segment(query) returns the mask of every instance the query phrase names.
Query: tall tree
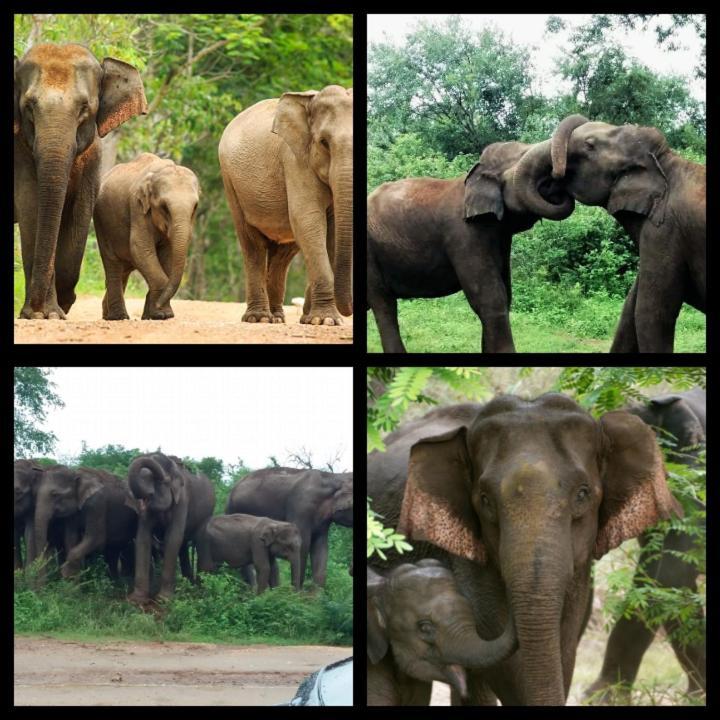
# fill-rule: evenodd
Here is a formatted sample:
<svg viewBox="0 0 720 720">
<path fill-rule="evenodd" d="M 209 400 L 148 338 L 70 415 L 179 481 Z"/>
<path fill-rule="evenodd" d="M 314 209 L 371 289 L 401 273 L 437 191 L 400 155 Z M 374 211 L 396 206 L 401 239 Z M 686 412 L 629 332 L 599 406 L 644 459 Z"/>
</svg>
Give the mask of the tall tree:
<svg viewBox="0 0 720 720">
<path fill-rule="evenodd" d="M 55 384 L 51 381 L 52 370 L 47 368 L 27 367 L 15 367 L 14 372 L 14 434 L 15 456 L 20 457 L 29 457 L 33 455 L 43 455 L 52 453 L 55 447 L 56 437 L 53 432 L 42 428 L 49 407 L 61 407 L 65 404 L 55 392 Z"/>
</svg>

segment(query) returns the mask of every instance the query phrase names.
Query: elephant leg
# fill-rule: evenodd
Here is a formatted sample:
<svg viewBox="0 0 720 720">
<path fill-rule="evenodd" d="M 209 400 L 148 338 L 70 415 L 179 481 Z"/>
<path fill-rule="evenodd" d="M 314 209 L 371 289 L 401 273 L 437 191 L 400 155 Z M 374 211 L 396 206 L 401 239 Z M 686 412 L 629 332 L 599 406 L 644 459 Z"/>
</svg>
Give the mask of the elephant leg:
<svg viewBox="0 0 720 720">
<path fill-rule="evenodd" d="M 277 323 L 285 322 L 283 303 L 285 295 L 287 276 L 290 262 L 299 251 L 297 243 L 285 243 L 281 244 L 270 242 L 268 252 L 267 286 L 272 322 Z"/>
<path fill-rule="evenodd" d="M 636 277 L 624 303 L 619 323 L 615 332 L 614 338 L 610 350 L 611 353 L 617 353 L 638 352 L 638 342 L 635 324 L 635 311 L 637 299 L 637 293 L 638 281 Z"/>
<path fill-rule="evenodd" d="M 64 210 L 59 232 L 55 263 L 55 281 L 58 303 L 64 312 L 68 313 L 76 299 L 75 288 L 79 279 L 83 256 L 84 255 L 92 210 L 92 204 L 88 205 L 87 199 L 76 196 L 71 205 L 66 205 Z"/>
<path fill-rule="evenodd" d="M 161 242 L 158 248 L 158 257 L 163 270 L 168 277 L 170 277 L 172 268 L 172 249 L 169 242 Z M 161 309 L 165 314 L 165 318 L 168 319 L 174 317 L 174 312 L 170 305 L 170 300 L 168 300 L 166 304 Z"/>
<path fill-rule="evenodd" d="M 135 572 L 134 589 L 129 598 L 130 602 L 143 603 L 149 601 L 150 591 L 150 562 L 152 538 L 152 528 L 148 516 L 144 514 L 139 517 L 135 546 Z"/>
<path fill-rule="evenodd" d="M 325 586 L 328 554 L 328 531 L 326 527 L 322 532 L 313 537 L 310 549 L 312 568 L 313 580 L 318 586 Z"/>
<path fill-rule="evenodd" d="M 120 554 L 120 548 L 116 546 L 106 546 L 104 554 L 110 577 L 114 581 L 119 581 L 119 571 L 118 566 Z"/>
<path fill-rule="evenodd" d="M 401 339 L 398 319 L 397 300 L 393 294 L 383 287 L 380 271 L 372 258 L 368 256 L 367 267 L 367 305 L 373 312 L 381 339 L 383 351 L 387 353 L 405 353 L 406 349 Z"/>
<path fill-rule="evenodd" d="M 274 556 L 270 559 L 270 563 L 269 586 L 272 588 L 279 586 L 279 570 L 277 560 Z"/>
<path fill-rule="evenodd" d="M 32 514 L 25 520 L 24 532 L 25 550 L 25 562 L 26 566 L 33 562 L 36 559 L 37 555 L 35 543 L 34 522 L 34 518 Z"/>
<path fill-rule="evenodd" d="M 148 285 L 148 291 L 145 302 L 142 316 L 142 320 L 161 320 L 166 318 L 165 313 L 162 309 L 157 307 L 157 302 L 166 286 L 169 280 L 161 265 L 156 253 L 152 252 L 143 253 L 133 250 L 135 246 L 131 240 L 131 248 L 133 263 L 144 278 Z"/>
<path fill-rule="evenodd" d="M 250 587 L 254 588 L 256 585 L 256 580 L 254 568 L 252 564 L 246 565 L 240 568 L 240 574 L 243 579 Z"/>
<path fill-rule="evenodd" d="M 677 631 L 682 627 L 682 623 L 675 621 L 668 621 L 664 626 L 678 661 L 688 677 L 688 694 L 697 696 L 706 693 L 706 648 L 704 640 L 693 644 L 684 644 L 679 641 L 676 636 Z M 693 620 L 704 628 L 705 624 L 705 619 L 702 611 L 698 609 Z"/>
<path fill-rule="evenodd" d="M 194 582 L 193 569 L 189 554 L 189 543 L 185 542 L 180 546 L 179 553 L 179 558 L 182 575 L 192 583 Z"/>
<path fill-rule="evenodd" d="M 23 569 L 23 561 L 21 551 L 21 539 L 23 535 L 23 527 L 16 524 L 14 530 L 14 570 Z M 26 555 L 27 557 L 27 550 Z"/>
<path fill-rule="evenodd" d="M 183 506 L 182 502 L 176 506 L 170 527 L 166 530 L 164 540 L 164 554 L 159 597 L 165 599 L 170 599 L 174 593 L 176 568 L 179 555 L 183 541 L 187 516 L 187 500 Z"/>
<path fill-rule="evenodd" d="M 124 299 L 124 293 L 128 278 L 132 268 L 115 255 L 109 239 L 104 240 L 105 230 L 96 218 L 95 228 L 98 239 L 98 244 L 104 268 L 106 281 L 106 291 L 102 301 L 103 319 L 108 320 L 118 320 L 129 319 Z"/>
</svg>

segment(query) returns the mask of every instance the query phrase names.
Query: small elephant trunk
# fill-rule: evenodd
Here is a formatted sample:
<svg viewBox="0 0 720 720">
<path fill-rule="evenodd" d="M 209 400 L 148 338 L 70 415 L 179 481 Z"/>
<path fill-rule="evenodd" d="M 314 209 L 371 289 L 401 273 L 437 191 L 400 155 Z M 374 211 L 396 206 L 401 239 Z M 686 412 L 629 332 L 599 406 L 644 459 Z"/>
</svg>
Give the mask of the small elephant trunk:
<svg viewBox="0 0 720 720">
<path fill-rule="evenodd" d="M 171 268 L 167 285 L 158 299 L 157 306 L 160 308 L 167 304 L 176 293 L 182 280 L 191 234 L 191 222 L 190 217 L 174 220 L 169 232 L 169 240 L 172 250 Z"/>
<path fill-rule="evenodd" d="M 518 644 L 515 626 L 511 613 L 502 635 L 492 640 L 484 640 L 474 631 L 466 630 L 453 639 L 452 646 L 442 654 L 447 659 L 449 664 L 458 665 L 470 669 L 481 669 L 490 667 L 505 660 L 517 650 Z"/>
<path fill-rule="evenodd" d="M 333 193 L 333 207 L 335 228 L 334 249 L 334 288 L 335 302 L 339 312 L 346 317 L 353 314 L 352 289 L 353 220 L 353 188 L 352 155 L 348 160 L 340 163 L 333 173 L 331 182 Z"/>
</svg>

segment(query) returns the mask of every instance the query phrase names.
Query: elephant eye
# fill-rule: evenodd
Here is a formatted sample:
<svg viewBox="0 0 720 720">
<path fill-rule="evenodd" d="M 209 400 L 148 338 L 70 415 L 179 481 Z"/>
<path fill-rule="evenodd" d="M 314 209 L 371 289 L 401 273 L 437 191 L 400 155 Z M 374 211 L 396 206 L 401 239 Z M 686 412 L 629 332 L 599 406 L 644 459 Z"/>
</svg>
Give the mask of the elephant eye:
<svg viewBox="0 0 720 720">
<path fill-rule="evenodd" d="M 329 143 L 327 139 L 326 138 L 322 138 L 320 141 L 323 146 L 327 149 L 329 150 Z"/>
<path fill-rule="evenodd" d="M 481 504 L 485 507 L 490 507 L 490 499 L 487 494 L 483 493 L 482 493 L 480 497 Z"/>
<path fill-rule="evenodd" d="M 427 637 L 432 636 L 434 632 L 434 628 L 433 624 L 429 621 L 425 620 L 420 620 L 417 624 L 419 630 L 421 634 Z"/>
<path fill-rule="evenodd" d="M 586 149 L 590 150 L 594 150 L 595 148 L 595 142 L 594 138 L 589 138 L 585 140 L 585 145 Z"/>
<path fill-rule="evenodd" d="M 584 502 L 588 498 L 590 494 L 589 490 L 586 486 L 582 486 L 578 492 L 576 498 L 578 502 Z"/>
</svg>

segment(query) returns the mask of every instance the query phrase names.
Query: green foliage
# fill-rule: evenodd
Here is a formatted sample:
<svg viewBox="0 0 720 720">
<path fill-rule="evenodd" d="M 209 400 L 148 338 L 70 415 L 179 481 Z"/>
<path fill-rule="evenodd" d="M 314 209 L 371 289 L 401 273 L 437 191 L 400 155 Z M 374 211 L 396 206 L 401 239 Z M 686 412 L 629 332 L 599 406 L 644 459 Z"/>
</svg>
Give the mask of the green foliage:
<svg viewBox="0 0 720 720">
<path fill-rule="evenodd" d="M 14 448 L 16 457 L 29 457 L 35 454 L 53 452 L 56 440 L 55 434 L 38 426 L 44 424 L 49 407 L 62 407 L 64 403 L 54 390 L 55 386 L 51 379 L 52 373 L 50 369 L 31 367 L 15 367 L 14 372 Z"/>
<path fill-rule="evenodd" d="M 391 528 L 384 527 L 381 521 L 381 516 L 370 508 L 370 501 L 368 497 L 367 502 L 367 557 L 377 554 L 383 560 L 388 559 L 382 550 L 391 549 L 400 554 L 406 551 L 412 550 L 412 546 L 406 542 L 404 535 L 396 532 Z"/>
</svg>

